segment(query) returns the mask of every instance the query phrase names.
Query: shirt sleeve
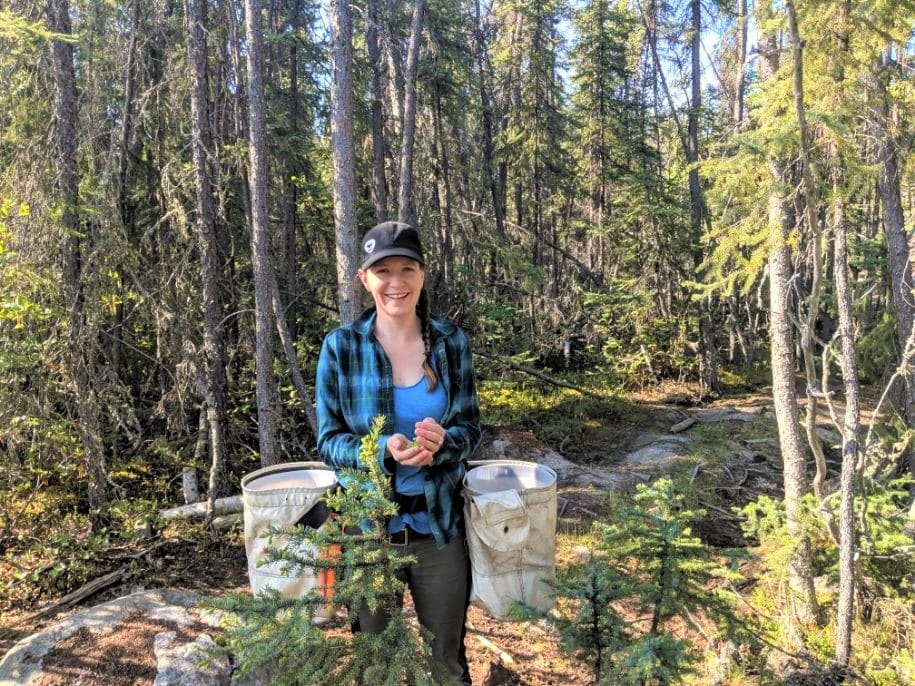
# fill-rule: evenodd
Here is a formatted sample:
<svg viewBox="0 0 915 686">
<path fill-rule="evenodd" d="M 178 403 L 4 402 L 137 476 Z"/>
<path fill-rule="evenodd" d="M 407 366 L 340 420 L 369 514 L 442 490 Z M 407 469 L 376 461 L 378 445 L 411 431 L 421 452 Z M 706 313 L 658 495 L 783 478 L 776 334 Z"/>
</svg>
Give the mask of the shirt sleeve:
<svg viewBox="0 0 915 686">
<path fill-rule="evenodd" d="M 318 362 L 316 378 L 316 411 L 318 426 L 317 446 L 319 453 L 325 462 L 337 469 L 359 466 L 360 437 L 352 432 L 346 422 L 340 389 L 339 344 L 339 335 L 333 331 L 324 340 Z"/>
<path fill-rule="evenodd" d="M 342 354 L 346 342 L 344 336 L 339 331 L 330 333 L 324 340 L 318 361 L 316 379 L 316 411 L 318 427 L 317 445 L 319 454 L 325 462 L 336 469 L 365 467 L 359 458 L 363 433 L 357 433 L 347 419 L 347 412 L 352 412 L 354 408 L 347 408 L 340 386 L 345 375 L 357 371 L 347 369 L 341 359 L 347 357 Z M 385 473 L 391 473 L 392 467 L 389 460 L 385 461 L 385 449 L 388 436 L 383 434 L 378 441 L 377 461 Z M 369 432 L 366 426 L 365 433 Z"/>
<path fill-rule="evenodd" d="M 433 465 L 439 465 L 467 461 L 480 443 L 481 433 L 479 405 L 476 391 L 471 350 L 468 338 L 462 330 L 458 329 L 446 342 L 446 351 L 448 364 L 449 408 L 442 424 L 446 431 L 442 447 L 434 456 Z"/>
</svg>

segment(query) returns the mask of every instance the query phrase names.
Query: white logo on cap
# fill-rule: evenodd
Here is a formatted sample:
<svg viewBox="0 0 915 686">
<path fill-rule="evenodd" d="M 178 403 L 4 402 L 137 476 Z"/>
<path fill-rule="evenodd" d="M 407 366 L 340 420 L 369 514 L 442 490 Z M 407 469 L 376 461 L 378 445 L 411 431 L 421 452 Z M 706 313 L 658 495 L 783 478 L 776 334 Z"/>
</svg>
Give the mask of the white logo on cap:
<svg viewBox="0 0 915 686">
<path fill-rule="evenodd" d="M 371 254 L 374 250 L 376 246 L 376 242 L 375 239 L 370 239 L 364 243 L 364 249 L 365 253 Z"/>
</svg>

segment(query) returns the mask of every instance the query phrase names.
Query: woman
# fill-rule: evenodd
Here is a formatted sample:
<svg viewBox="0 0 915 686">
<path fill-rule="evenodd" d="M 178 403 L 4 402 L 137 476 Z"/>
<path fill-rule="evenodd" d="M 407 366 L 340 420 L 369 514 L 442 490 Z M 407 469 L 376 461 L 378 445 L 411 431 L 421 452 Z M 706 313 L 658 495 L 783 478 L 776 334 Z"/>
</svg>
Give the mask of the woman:
<svg viewBox="0 0 915 686">
<path fill-rule="evenodd" d="M 384 222 L 371 229 L 363 239 L 361 267 L 357 276 L 375 304 L 354 323 L 332 331 L 324 341 L 317 369 L 318 449 L 324 461 L 337 468 L 358 466 L 361 437 L 368 433 L 374 416 L 386 416 L 385 432 L 379 440 L 377 459 L 391 479 L 400 514 L 391 519 L 388 528 L 392 543 L 405 546 L 404 552 L 418 560 L 403 571 L 421 624 L 433 634 L 432 654 L 459 678 L 470 684 L 464 644 L 469 568 L 464 538 L 460 488 L 467 461 L 480 440 L 479 412 L 469 344 L 465 333 L 448 321 L 430 316 L 424 281 L 427 272 L 417 229 L 400 222 Z M 376 633 L 384 629 L 389 618 L 382 613 L 371 614 L 364 607 L 359 613 L 360 630 Z"/>
</svg>

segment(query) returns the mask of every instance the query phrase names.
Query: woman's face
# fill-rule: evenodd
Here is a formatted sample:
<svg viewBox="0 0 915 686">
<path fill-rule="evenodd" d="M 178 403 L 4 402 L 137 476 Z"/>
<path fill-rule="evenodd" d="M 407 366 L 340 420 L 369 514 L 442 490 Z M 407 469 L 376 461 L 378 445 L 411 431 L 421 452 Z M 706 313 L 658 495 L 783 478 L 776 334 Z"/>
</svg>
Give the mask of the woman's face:
<svg viewBox="0 0 915 686">
<path fill-rule="evenodd" d="M 372 295 L 378 312 L 394 318 L 415 316 L 417 303 L 423 286 L 425 273 L 423 267 L 416 261 L 405 257 L 395 256 L 380 260 L 367 269 L 358 271 L 360 280 L 367 291 Z"/>
</svg>

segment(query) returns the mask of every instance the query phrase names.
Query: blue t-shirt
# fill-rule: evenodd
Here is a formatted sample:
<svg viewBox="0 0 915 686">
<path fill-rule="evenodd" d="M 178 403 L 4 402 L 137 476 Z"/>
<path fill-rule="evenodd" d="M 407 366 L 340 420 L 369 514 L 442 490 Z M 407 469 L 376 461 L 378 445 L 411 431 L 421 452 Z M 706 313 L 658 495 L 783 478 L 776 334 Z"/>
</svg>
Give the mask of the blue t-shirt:
<svg viewBox="0 0 915 686">
<path fill-rule="evenodd" d="M 440 423 L 445 412 L 447 400 L 443 384 L 439 383 L 433 391 L 427 390 L 427 381 L 424 375 L 419 381 L 408 387 L 394 386 L 394 402 L 393 429 L 394 433 L 400 433 L 411 439 L 415 436 L 415 424 L 429 417 Z M 395 471 L 394 486 L 396 491 L 405 495 L 416 495 L 425 493 L 425 479 L 421 467 L 404 466 L 397 463 Z M 390 520 L 388 528 L 391 533 L 402 530 L 406 524 L 416 531 L 422 533 L 431 533 L 428 512 L 418 512 L 411 514 L 397 515 Z"/>
</svg>

